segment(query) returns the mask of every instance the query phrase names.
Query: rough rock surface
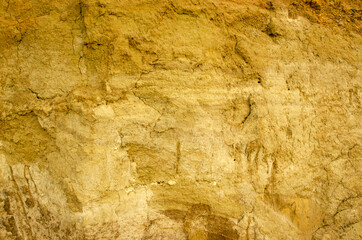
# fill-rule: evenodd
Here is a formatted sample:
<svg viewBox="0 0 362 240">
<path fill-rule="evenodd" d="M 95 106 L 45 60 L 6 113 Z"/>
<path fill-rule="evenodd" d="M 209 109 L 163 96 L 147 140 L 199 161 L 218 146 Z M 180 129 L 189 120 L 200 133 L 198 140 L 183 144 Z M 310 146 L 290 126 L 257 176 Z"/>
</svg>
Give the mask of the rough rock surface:
<svg viewBox="0 0 362 240">
<path fill-rule="evenodd" d="M 145 240 L 268 239 L 362 239 L 362 202 L 361 161 L 362 151 L 361 72 L 362 66 L 361 1 L 305 0 L 286 1 L 235 0 L 1 0 L 0 8 L 0 239 L 141 239 Z"/>
</svg>

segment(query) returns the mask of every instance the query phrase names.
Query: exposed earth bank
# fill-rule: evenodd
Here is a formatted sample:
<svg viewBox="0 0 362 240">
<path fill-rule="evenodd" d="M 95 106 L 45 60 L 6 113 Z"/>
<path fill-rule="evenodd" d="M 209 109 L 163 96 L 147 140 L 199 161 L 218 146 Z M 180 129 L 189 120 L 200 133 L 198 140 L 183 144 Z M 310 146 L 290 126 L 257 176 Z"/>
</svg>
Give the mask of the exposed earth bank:
<svg viewBox="0 0 362 240">
<path fill-rule="evenodd" d="M 361 72 L 362 66 L 361 1 L 303 0 L 288 1 L 236 0 L 142 0 L 123 1 L 109 0 L 5 0 L 0 2 L 0 239 L 69 239 L 216 240 L 287 239 L 356 240 L 362 238 L 362 193 Z"/>
</svg>

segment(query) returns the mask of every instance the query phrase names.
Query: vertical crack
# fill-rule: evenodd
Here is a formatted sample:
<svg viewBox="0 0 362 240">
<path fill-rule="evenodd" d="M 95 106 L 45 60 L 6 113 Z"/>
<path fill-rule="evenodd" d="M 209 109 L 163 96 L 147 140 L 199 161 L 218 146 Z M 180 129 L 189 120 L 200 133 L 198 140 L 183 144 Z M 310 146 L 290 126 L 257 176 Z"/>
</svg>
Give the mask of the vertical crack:
<svg viewBox="0 0 362 240">
<path fill-rule="evenodd" d="M 81 46 L 81 48 L 78 61 L 78 69 L 81 76 L 82 78 L 85 70 L 82 70 L 82 61 L 84 65 L 85 57 L 85 55 L 84 50 L 85 44 L 87 37 L 87 28 L 85 22 L 85 12 L 86 4 L 82 1 L 80 1 L 79 4 L 79 20 L 78 18 L 80 28 L 82 41 Z M 73 50 L 74 48 L 74 43 L 73 45 Z"/>
<path fill-rule="evenodd" d="M 6 12 L 8 12 L 10 4 L 10 1 L 12 0 L 9 0 L 7 1 Z"/>
<path fill-rule="evenodd" d="M 17 196 L 21 206 L 25 219 L 25 221 L 24 221 L 28 227 L 30 232 L 30 239 L 34 239 L 33 232 L 31 226 L 28 221 L 28 217 L 25 206 L 20 193 L 21 192 L 19 186 L 16 181 L 14 176 L 12 167 L 10 166 L 9 165 L 11 180 L 13 183 L 16 190 L 16 196 Z"/>
<path fill-rule="evenodd" d="M 20 59 L 19 54 L 20 48 L 20 44 L 21 44 L 24 37 L 24 35 L 20 26 L 21 22 L 20 23 L 17 19 L 16 22 L 17 20 L 17 24 L 16 28 L 19 32 L 20 33 L 20 37 L 16 37 L 16 46 L 17 50 L 16 48 L 17 53 L 16 51 L 17 63 L 18 73 L 21 74 Z"/>
<path fill-rule="evenodd" d="M 32 182 L 34 186 L 35 192 L 36 193 L 38 194 L 38 189 L 36 184 L 33 178 L 31 173 L 30 168 L 29 166 L 26 166 L 27 172 L 28 170 L 28 174 L 30 178 L 30 179 Z"/>
<path fill-rule="evenodd" d="M 176 148 L 176 162 L 175 171 L 177 175 L 179 172 L 179 166 L 181 158 L 181 145 L 180 141 L 177 141 Z"/>
<path fill-rule="evenodd" d="M 242 120 L 241 125 L 243 125 L 249 117 L 251 114 L 251 110 L 252 106 L 251 101 L 249 96 L 248 101 L 249 109 L 248 113 L 244 119 Z"/>
</svg>

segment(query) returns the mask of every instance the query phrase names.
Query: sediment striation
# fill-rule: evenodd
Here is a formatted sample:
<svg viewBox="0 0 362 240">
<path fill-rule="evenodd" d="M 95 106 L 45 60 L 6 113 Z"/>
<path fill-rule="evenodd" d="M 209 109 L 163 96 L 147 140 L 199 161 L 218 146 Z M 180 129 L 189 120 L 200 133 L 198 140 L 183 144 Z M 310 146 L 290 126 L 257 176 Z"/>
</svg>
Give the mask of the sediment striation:
<svg viewBox="0 0 362 240">
<path fill-rule="evenodd" d="M 362 239 L 362 147 L 361 76 L 362 62 L 361 1 L 313 0 L 308 1 L 210 0 L 2 0 L 0 7 L 0 239 L 18 240 L 53 239 L 191 240 L 312 239 Z"/>
</svg>

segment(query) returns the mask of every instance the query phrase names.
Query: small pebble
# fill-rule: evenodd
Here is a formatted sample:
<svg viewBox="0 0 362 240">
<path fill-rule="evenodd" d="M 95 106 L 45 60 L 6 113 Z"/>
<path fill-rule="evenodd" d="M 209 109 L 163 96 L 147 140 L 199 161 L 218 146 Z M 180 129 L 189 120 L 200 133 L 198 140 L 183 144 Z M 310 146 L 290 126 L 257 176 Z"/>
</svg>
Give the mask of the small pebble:
<svg viewBox="0 0 362 240">
<path fill-rule="evenodd" d="M 168 183 L 170 185 L 175 185 L 177 183 L 173 180 L 169 180 Z"/>
</svg>

